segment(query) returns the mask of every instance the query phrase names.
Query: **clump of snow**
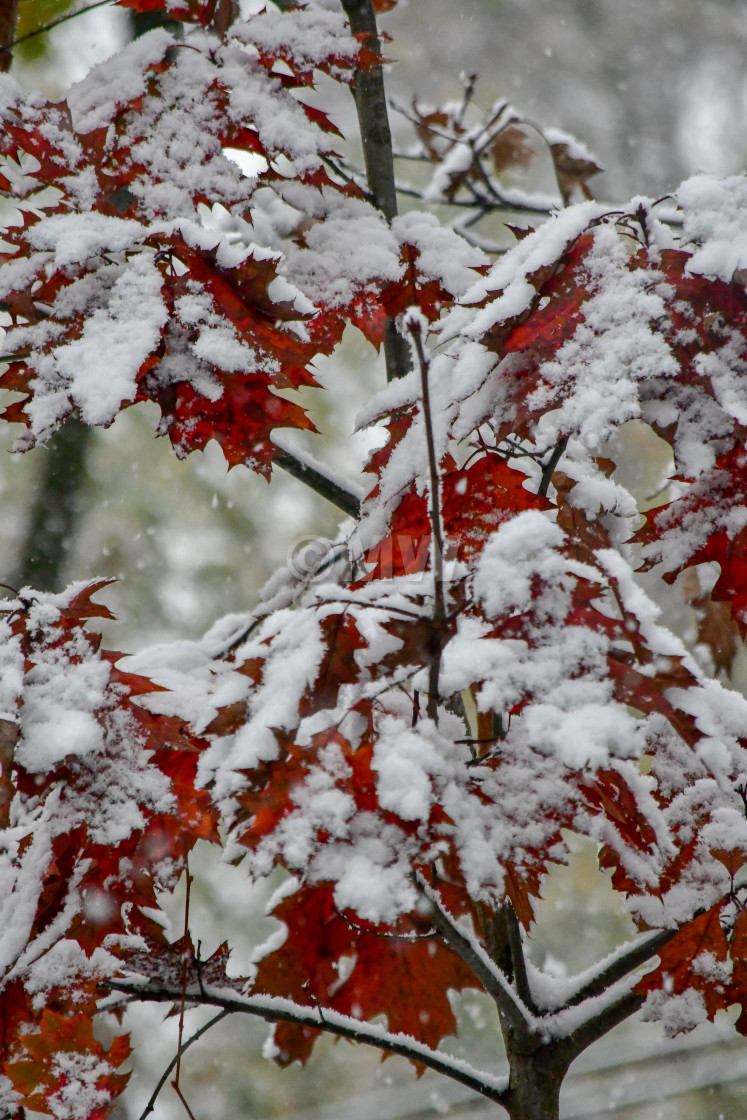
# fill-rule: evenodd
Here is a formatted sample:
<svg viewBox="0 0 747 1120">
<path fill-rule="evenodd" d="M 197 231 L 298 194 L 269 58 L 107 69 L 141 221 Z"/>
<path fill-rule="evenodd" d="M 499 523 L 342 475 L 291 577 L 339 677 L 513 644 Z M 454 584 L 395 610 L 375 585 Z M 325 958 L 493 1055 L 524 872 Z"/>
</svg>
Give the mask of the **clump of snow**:
<svg viewBox="0 0 747 1120">
<path fill-rule="evenodd" d="M 686 270 L 693 274 L 713 277 L 732 283 L 735 273 L 747 267 L 747 175 L 735 175 L 721 179 L 701 173 L 680 184 L 673 196 L 681 209 L 683 217 L 682 244 L 694 249 Z"/>
<path fill-rule="evenodd" d="M 111 1096 L 109 1090 L 100 1086 L 102 1080 L 115 1072 L 111 1065 L 94 1054 L 61 1049 L 56 1055 L 53 1066 L 53 1074 L 58 1080 L 60 1088 L 48 1098 L 51 1111 L 56 1120 L 85 1120 L 109 1103 Z"/>
<path fill-rule="evenodd" d="M 148 82 L 152 77 L 152 67 L 161 61 L 167 49 L 175 43 L 173 35 L 161 28 L 150 31 L 122 47 L 117 54 L 91 69 L 84 79 L 71 87 L 66 97 L 71 113 L 74 127 L 81 133 L 89 133 L 95 130 L 108 128 L 116 111 L 145 93 Z"/>
<path fill-rule="evenodd" d="M 341 201 L 324 220 L 314 224 L 304 235 L 304 248 L 289 253 L 289 277 L 314 303 L 328 307 L 346 307 L 359 294 L 377 281 L 396 281 L 402 276 L 398 240 L 381 214 L 368 204 L 355 199 Z M 355 245 L 355 252 L 351 252 L 351 245 Z"/>
<path fill-rule="evenodd" d="M 273 8 L 268 8 L 231 26 L 231 36 L 248 46 L 256 48 L 269 58 L 287 60 L 293 71 L 303 73 L 320 67 L 335 77 L 346 77 L 356 60 L 360 47 L 359 42 L 352 36 L 342 11 L 323 7 L 318 4 L 307 3 L 288 12 L 279 13 Z"/>
<path fill-rule="evenodd" d="M 452 230 L 441 225 L 433 214 L 411 211 L 394 219 L 392 223 L 392 231 L 402 244 L 412 244 L 419 252 L 417 264 L 418 270 L 427 280 L 436 280 L 456 298 L 463 296 L 470 290 L 475 280 L 474 269 L 488 264 L 488 258 L 481 250 L 474 247 Z"/>
<path fill-rule="evenodd" d="M 649 271 L 628 268 L 628 251 L 614 227 L 603 225 L 595 232 L 593 250 L 584 258 L 591 298 L 584 304 L 583 317 L 572 337 L 561 346 L 554 358 L 543 363 L 540 369 L 541 385 L 530 396 L 527 403 L 533 409 L 558 407 L 548 419 L 558 433 L 576 432 L 586 447 L 595 450 L 609 439 L 614 429 L 640 415 L 640 382 L 655 372 L 658 377 L 675 376 L 678 367 L 666 341 L 652 326 L 667 314 L 662 292 L 656 290 Z"/>
<path fill-rule="evenodd" d="M 641 1016 L 644 1021 L 655 1021 L 660 1022 L 667 1036 L 671 1038 L 681 1033 L 693 1030 L 697 1026 L 707 1021 L 707 1010 L 702 993 L 692 988 L 680 994 L 668 994 L 665 990 L 650 992 L 642 1009 Z"/>
</svg>

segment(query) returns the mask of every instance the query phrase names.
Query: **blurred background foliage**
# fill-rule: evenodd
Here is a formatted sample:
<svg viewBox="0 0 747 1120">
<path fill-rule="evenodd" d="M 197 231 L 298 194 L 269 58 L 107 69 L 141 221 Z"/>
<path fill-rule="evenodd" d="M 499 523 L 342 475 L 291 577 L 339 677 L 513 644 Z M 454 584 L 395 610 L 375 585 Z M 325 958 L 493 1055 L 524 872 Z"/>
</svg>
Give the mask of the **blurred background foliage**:
<svg viewBox="0 0 747 1120">
<path fill-rule="evenodd" d="M 45 34 L 36 34 L 38 29 L 59 19 L 75 9 L 75 0 L 18 0 L 16 38 L 22 41 L 16 49 L 17 59 L 27 62 L 33 60 L 46 58 L 50 49 L 50 42 Z"/>
<path fill-rule="evenodd" d="M 392 100 L 408 112 L 415 97 L 421 109 L 461 97 L 465 76 L 476 74 L 475 105 L 487 112 L 495 98 L 508 98 L 526 119 L 567 129 L 589 144 L 606 170 L 593 183 L 596 196 L 618 202 L 637 192 L 660 197 L 693 171 L 737 172 L 747 164 L 747 4 L 740 0 L 402 0 L 382 21 L 390 34 L 388 82 Z M 71 578 L 117 577 L 106 597 L 120 621 L 109 625 L 105 640 L 113 648 L 132 651 L 146 643 L 198 636 L 221 614 L 251 608 L 259 587 L 302 537 L 334 535 L 340 514 L 278 469 L 269 485 L 240 466 L 228 472 L 216 445 L 179 463 L 165 441 L 153 439 L 157 416 L 140 405 L 122 414 L 108 431 L 85 432 L 73 424 L 54 446 L 14 456 L 12 431 L 0 430 L 0 583 L 60 586 Z M 415 1091 L 413 1071 L 398 1058 L 381 1065 L 377 1054 L 324 1040 L 308 1069 L 279 1072 L 258 1057 L 266 1030 L 260 1023 L 227 1020 L 185 1057 L 183 1085 L 197 1120 L 307 1114 L 316 1118 L 353 1116 L 352 1095 L 378 1086 L 396 1086 L 396 1092 L 373 1102 L 371 1116 L 436 1115 L 450 1106 L 436 1076 L 427 1075 Z M 630 922 L 588 846 L 578 846 L 569 867 L 550 877 L 531 945 L 536 965 L 560 972 L 583 968 L 631 933 Z M 334 392 L 306 392 L 303 398 L 323 436 L 298 436 L 305 448 L 356 480 L 376 435 L 351 436 L 356 412 L 384 379 L 382 359 L 351 328 L 334 359 L 318 363 L 319 380 Z M 20 45 L 11 71 L 20 83 L 56 97 L 139 29 L 124 10 L 100 6 Z M 262 916 L 271 884 L 249 890 L 240 869 L 217 867 L 214 854 L 202 847 L 193 861 L 198 887 L 193 895 L 192 927 L 207 954 L 227 932 L 236 945 L 236 972 L 249 969 L 251 948 L 274 925 Z M 130 1014 L 136 1040 L 145 1039 L 121 1119 L 136 1120 L 175 1049 L 176 1023 L 152 1006 Z M 619 1120 L 736 1119 L 745 1115 L 744 1083 L 620 1109 Z M 463 1032 L 454 1049 L 474 1063 L 494 1067 L 501 1057 L 494 1012 L 487 1002 L 472 994 L 458 1001 Z M 75 10 L 70 0 L 18 0 L 18 39 Z M 631 482 L 645 499 L 665 466 L 634 425 L 624 437 L 647 468 Z M 537 192 L 554 188 L 548 159 L 507 173 L 511 183 Z M 674 624 L 696 643 L 695 616 L 668 590 L 661 600 Z M 177 1120 L 182 1107 L 168 1088 L 156 1104 L 156 1120 Z M 175 937 L 181 932 L 182 887 L 164 904 L 173 916 Z M 635 1024 L 612 1047 L 636 1035 L 658 1045 L 657 1028 Z M 402 114 L 393 115 L 398 148 L 406 147 L 413 135 Z M 349 130 L 355 121 L 350 103 L 338 105 L 338 120 Z M 596 1115 L 605 1117 L 612 1102 L 600 1098 Z"/>
</svg>

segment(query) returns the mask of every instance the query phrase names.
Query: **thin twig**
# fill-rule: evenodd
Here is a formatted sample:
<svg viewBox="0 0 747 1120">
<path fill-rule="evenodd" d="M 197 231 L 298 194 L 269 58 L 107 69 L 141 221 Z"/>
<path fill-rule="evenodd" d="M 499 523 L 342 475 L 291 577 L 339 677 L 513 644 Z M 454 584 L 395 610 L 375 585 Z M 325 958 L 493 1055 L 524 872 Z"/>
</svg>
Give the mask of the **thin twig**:
<svg viewBox="0 0 747 1120">
<path fill-rule="evenodd" d="M 458 125 L 462 125 L 463 120 L 469 105 L 472 101 L 478 76 L 477 73 L 472 73 L 463 78 L 463 84 L 464 88 L 463 99 L 455 118 Z"/>
<path fill-rule="evenodd" d="M 21 44 L 37 36 L 45 33 L 53 29 L 59 25 L 75 18 L 83 14 L 101 7 L 113 4 L 116 0 L 96 0 L 96 2 L 75 11 L 56 18 L 39 28 L 20 37 L 16 38 L 11 42 L 0 47 L 0 52 L 5 51 L 9 51 Z"/>
<path fill-rule="evenodd" d="M 175 1076 L 173 1086 L 179 1093 L 179 1081 L 181 1065 L 181 1061 L 186 993 L 190 961 L 185 951 L 182 966 L 182 990 L 179 1023 L 177 1056 Z M 184 939 L 185 945 L 189 943 L 189 912 L 192 880 L 187 862 L 186 874 L 185 910 L 184 917 Z"/>
<path fill-rule="evenodd" d="M 174 1056 L 160 1078 L 144 1110 L 137 1120 L 147 1120 L 147 1118 L 154 1109 L 156 1101 L 181 1055 L 183 1054 L 209 1030 L 220 1021 L 232 1013 L 228 1009 L 223 1009 L 195 1032 L 181 1045 L 181 1051 Z"/>
<path fill-rule="evenodd" d="M 432 929 L 425 933 L 399 933 L 388 931 L 366 929 L 345 916 L 337 907 L 333 906 L 334 912 L 352 929 L 356 932 L 381 938 L 402 941 L 413 942 L 421 940 L 431 939 L 439 934 L 436 929 Z"/>
<path fill-rule="evenodd" d="M 553 474 L 560 460 L 566 449 L 568 442 L 568 436 L 563 436 L 558 442 L 548 461 L 543 467 L 541 481 L 538 490 L 538 494 L 544 497 L 546 496 Z"/>
<path fill-rule="evenodd" d="M 372 609 L 381 611 L 383 614 L 394 613 L 398 614 L 405 618 L 411 619 L 417 622 L 421 622 L 424 616 L 414 611 L 410 611 L 392 604 L 383 605 L 376 602 L 368 602 L 364 600 L 339 596 L 334 598 L 333 603 L 340 603 L 355 606 L 365 609 Z"/>
<path fill-rule="evenodd" d="M 196 1120 L 196 1119 L 179 1085 L 178 1081 L 174 1079 L 171 1084 L 171 1085 L 182 1104 L 190 1120 Z"/>
<path fill-rule="evenodd" d="M 361 187 L 365 177 L 359 172 L 348 172 L 341 166 L 342 160 L 334 160 L 330 157 L 325 155 L 319 155 L 322 162 L 327 166 L 347 184 L 351 183 Z"/>
</svg>

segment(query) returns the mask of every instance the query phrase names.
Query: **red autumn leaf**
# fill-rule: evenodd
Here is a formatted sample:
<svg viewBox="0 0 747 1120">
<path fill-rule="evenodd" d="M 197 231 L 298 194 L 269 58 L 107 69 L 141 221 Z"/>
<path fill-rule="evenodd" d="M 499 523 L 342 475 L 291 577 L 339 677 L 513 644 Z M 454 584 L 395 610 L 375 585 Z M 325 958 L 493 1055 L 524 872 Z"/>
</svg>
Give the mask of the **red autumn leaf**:
<svg viewBox="0 0 747 1120">
<path fill-rule="evenodd" d="M 695 483 L 680 497 L 649 515 L 649 522 L 637 535 L 653 561 L 666 554 L 669 539 L 685 542 L 685 552 L 681 542 L 677 550 L 678 564 L 665 566 L 664 578 L 670 582 L 687 567 L 716 560 L 721 572 L 711 592 L 711 600 L 728 604 L 742 636 L 747 632 L 747 563 L 745 559 L 745 529 L 730 527 L 730 510 L 747 500 L 747 455 L 740 442 L 717 459 L 713 469 Z"/>
<path fill-rule="evenodd" d="M 389 1031 L 406 1034 L 435 1048 L 442 1038 L 456 1030 L 456 1023 L 446 991 L 478 986 L 474 976 L 450 948 L 431 935 L 427 918 L 403 919 L 397 930 L 366 925 L 337 911 L 330 887 L 320 884 L 299 888 L 278 904 L 272 914 L 287 926 L 287 937 L 282 947 L 264 957 L 259 964 L 253 990 L 272 995 L 290 995 L 300 1003 L 330 1008 L 356 1019 L 368 1020 L 385 1013 Z M 275 1028 L 276 1061 L 283 1065 L 308 1058 L 318 1031 L 283 1023 Z"/>
<path fill-rule="evenodd" d="M 582 783 L 581 787 L 590 803 L 603 812 L 613 822 L 623 836 L 626 845 L 639 850 L 649 850 L 656 841 L 656 835 L 651 825 L 639 808 L 633 795 L 622 776 L 617 772 L 599 770 L 593 783 Z"/>
<path fill-rule="evenodd" d="M 381 297 L 381 304 L 388 318 L 394 318 L 412 307 L 418 307 L 430 322 L 435 321 L 440 315 L 443 309 L 453 303 L 453 297 L 437 281 L 427 279 L 420 274 L 418 267 L 419 250 L 413 246 L 405 244 L 402 248 L 401 254 L 405 272 L 401 280 L 384 288 Z"/>
<path fill-rule="evenodd" d="M 216 22 L 221 17 L 224 9 L 230 9 L 230 0 L 117 0 L 120 6 L 133 9 L 139 12 L 161 11 L 170 18 L 181 21 L 209 26 Z"/>
<path fill-rule="evenodd" d="M 15 1089 L 22 1094 L 24 1106 L 34 1111 L 58 1116 L 61 1105 L 71 1101 L 85 1101 L 86 1116 L 94 1120 L 103 1120 L 108 1115 L 112 1102 L 122 1091 L 130 1075 L 116 1072 L 130 1054 L 129 1042 L 125 1036 L 116 1037 L 107 1049 L 94 1037 L 91 1019 L 83 1014 L 62 1015 L 46 1009 L 41 1015 L 37 1032 L 23 1035 L 22 1043 L 25 1055 L 5 1065 L 5 1071 Z"/>
<path fill-rule="evenodd" d="M 248 820 L 247 826 L 240 829 L 241 842 L 249 848 L 275 829 L 282 818 L 294 810 L 293 791 L 303 782 L 310 760 L 304 750 L 276 731 L 279 742 L 279 755 L 277 759 L 259 765 L 246 775 L 247 787 L 238 798 L 239 808 L 239 821 Z"/>
<path fill-rule="evenodd" d="M 487 539 L 496 528 L 522 510 L 551 508 L 548 500 L 526 488 L 527 476 L 514 468 L 499 455 L 485 454 L 464 468 L 458 468 L 449 456 L 441 466 L 442 516 L 446 539 L 444 543 L 447 560 L 459 559 L 467 562 L 478 554 Z M 367 553 L 367 563 L 375 565 L 366 578 L 371 580 L 418 573 L 426 570 L 429 562 L 430 522 L 426 498 L 411 492 L 403 497 L 394 514 L 390 533 Z M 403 418 L 397 427 L 406 431 L 410 424 Z"/>
<path fill-rule="evenodd" d="M 314 684 L 308 688 L 299 708 L 301 718 L 313 711 L 335 707 L 340 689 L 346 685 L 354 683 L 360 673 L 354 658 L 356 651 L 364 649 L 366 645 L 352 616 L 344 611 L 328 614 L 321 622 L 320 630 L 325 649 Z"/>
<path fill-rule="evenodd" d="M 584 266 L 585 257 L 593 245 L 592 236 L 586 235 L 579 238 L 574 245 L 570 246 L 555 265 L 545 267 L 528 277 L 536 292 L 530 308 L 516 319 L 510 319 L 499 324 L 487 334 L 484 341 L 487 346 L 500 352 L 528 352 L 535 361 L 551 357 L 564 341 L 572 336 L 582 317 L 582 309 L 590 294 L 585 283 Z"/>
<path fill-rule="evenodd" d="M 659 965 L 643 977 L 636 986 L 636 990 L 643 994 L 656 991 L 666 985 L 666 990 L 675 996 L 690 990 L 698 991 L 704 999 L 709 1018 L 728 1006 L 724 970 L 724 980 L 715 979 L 715 975 L 726 962 L 729 955 L 729 945 L 721 922 L 721 904 L 718 904 L 692 920 L 683 924 L 677 934 L 658 951 Z"/>
</svg>

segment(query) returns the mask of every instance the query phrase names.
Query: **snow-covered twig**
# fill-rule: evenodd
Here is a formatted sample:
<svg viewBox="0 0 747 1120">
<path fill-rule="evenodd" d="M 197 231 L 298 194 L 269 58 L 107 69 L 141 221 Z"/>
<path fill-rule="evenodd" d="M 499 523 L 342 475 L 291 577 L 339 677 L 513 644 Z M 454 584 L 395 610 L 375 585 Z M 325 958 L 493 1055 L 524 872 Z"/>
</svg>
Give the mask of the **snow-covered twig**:
<svg viewBox="0 0 747 1120">
<path fill-rule="evenodd" d="M 309 1027 L 405 1057 L 443 1074 L 496 1103 L 503 1104 L 507 1094 L 507 1080 L 476 1069 L 466 1062 L 431 1048 L 402 1033 L 389 1032 L 374 1024 L 357 1020 L 328 1008 L 307 1007 L 281 997 L 243 995 L 232 990 L 203 984 L 199 990 L 192 987 L 186 991 L 186 1002 L 191 1005 L 206 1005 L 219 1007 L 226 1013 L 240 1013 L 253 1015 L 271 1022 L 287 1022 Z M 114 990 L 134 995 L 143 1002 L 179 1003 L 181 996 L 180 989 L 123 981 L 112 981 L 109 986 Z"/>
<path fill-rule="evenodd" d="M 444 906 L 438 892 L 428 885 L 422 874 L 416 873 L 415 880 L 417 887 L 432 906 L 431 921 L 468 967 L 472 970 L 487 992 L 494 1000 L 507 1021 L 515 1027 L 525 1030 L 533 1023 L 534 1017 L 518 996 L 504 974 L 491 959 L 477 940 L 464 930 L 457 926 L 452 916 Z"/>
</svg>

